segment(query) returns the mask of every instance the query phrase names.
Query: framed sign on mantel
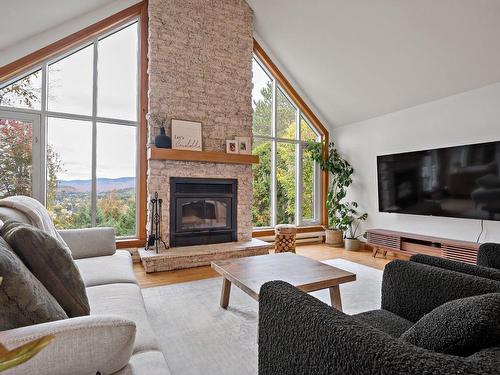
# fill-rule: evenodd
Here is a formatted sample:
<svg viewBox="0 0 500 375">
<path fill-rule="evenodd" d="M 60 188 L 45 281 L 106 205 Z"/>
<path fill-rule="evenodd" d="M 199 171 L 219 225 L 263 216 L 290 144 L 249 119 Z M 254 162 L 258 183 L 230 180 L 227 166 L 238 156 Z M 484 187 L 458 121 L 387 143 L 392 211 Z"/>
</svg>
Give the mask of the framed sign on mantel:
<svg viewBox="0 0 500 375">
<path fill-rule="evenodd" d="M 171 127 L 172 129 L 172 148 L 175 149 L 181 150 L 202 151 L 202 125 L 200 122 L 196 122 L 172 119 Z"/>
</svg>

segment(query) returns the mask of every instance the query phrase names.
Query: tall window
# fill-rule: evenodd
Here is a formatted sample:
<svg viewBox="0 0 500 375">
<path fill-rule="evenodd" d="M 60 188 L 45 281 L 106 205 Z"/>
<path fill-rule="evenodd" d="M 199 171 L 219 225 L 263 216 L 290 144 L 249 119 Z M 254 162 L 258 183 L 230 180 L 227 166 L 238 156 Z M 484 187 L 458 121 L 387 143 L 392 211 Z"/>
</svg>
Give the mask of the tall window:
<svg viewBox="0 0 500 375">
<path fill-rule="evenodd" d="M 0 84 L 0 197 L 21 194 L 32 196 L 46 205 L 58 229 L 104 226 L 113 226 L 120 237 L 132 237 L 136 235 L 137 172 L 138 105 L 139 29 L 137 20 L 104 34 L 70 51 L 44 62 L 21 77 Z"/>
<path fill-rule="evenodd" d="M 254 227 L 271 227 L 275 225 L 284 223 L 300 225 L 310 225 L 319 223 L 320 209 L 319 199 L 320 195 L 320 173 L 317 165 L 311 161 L 306 148 L 307 141 L 318 141 L 322 138 L 299 108 L 288 96 L 277 80 L 269 73 L 265 66 L 255 55 L 253 62 L 253 90 L 252 94 L 253 110 L 253 153 L 260 156 L 260 163 L 253 167 L 253 184 L 254 202 L 252 210 Z"/>
</svg>

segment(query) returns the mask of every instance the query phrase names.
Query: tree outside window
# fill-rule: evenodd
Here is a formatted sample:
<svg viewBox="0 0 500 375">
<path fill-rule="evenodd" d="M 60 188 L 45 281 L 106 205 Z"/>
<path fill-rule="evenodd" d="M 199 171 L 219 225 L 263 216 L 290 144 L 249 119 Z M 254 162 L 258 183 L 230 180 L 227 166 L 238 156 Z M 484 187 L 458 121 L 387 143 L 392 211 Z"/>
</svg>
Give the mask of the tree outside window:
<svg viewBox="0 0 500 375">
<path fill-rule="evenodd" d="M 317 193 L 319 181 L 316 165 L 309 158 L 305 145 L 308 140 L 318 140 L 319 136 L 295 104 L 286 95 L 274 78 L 263 69 L 263 64 L 254 56 L 253 67 L 253 131 L 254 135 L 253 148 L 253 153 L 259 156 L 261 162 L 253 167 L 253 206 L 252 211 L 254 227 L 270 227 L 277 224 L 287 223 L 301 225 L 312 224 L 318 222 Z"/>
</svg>

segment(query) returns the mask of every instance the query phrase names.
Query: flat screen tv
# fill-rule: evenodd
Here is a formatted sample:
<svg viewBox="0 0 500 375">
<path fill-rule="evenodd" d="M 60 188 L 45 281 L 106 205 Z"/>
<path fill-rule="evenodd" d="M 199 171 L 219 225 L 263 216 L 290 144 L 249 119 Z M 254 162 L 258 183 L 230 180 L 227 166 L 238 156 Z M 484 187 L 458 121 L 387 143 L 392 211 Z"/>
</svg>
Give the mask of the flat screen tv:
<svg viewBox="0 0 500 375">
<path fill-rule="evenodd" d="M 403 153 L 389 155 L 377 156 L 379 211 L 383 212 L 492 220 L 500 220 L 500 141 Z"/>
</svg>

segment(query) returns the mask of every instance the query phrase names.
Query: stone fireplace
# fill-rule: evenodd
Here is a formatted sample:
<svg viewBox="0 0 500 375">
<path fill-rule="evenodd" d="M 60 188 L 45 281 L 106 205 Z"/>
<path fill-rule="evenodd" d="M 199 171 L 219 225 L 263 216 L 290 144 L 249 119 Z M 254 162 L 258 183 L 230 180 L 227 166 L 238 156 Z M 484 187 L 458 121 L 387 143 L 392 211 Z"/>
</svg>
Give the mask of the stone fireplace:
<svg viewBox="0 0 500 375">
<path fill-rule="evenodd" d="M 184 178 L 170 177 L 170 246 L 175 247 L 229 242 L 237 240 L 237 179 L 201 178 Z"/>
<path fill-rule="evenodd" d="M 252 102 L 253 12 L 244 0 L 149 0 L 148 74 L 149 78 L 148 107 L 148 132 L 151 145 L 161 126 L 165 127 L 167 135 L 171 135 L 171 119 L 201 122 L 203 151 L 220 156 L 214 159 L 203 159 L 197 155 L 190 159 L 148 158 L 147 187 L 149 200 L 157 192 L 162 200 L 162 237 L 169 248 L 157 254 L 153 251 L 138 249 L 146 273 L 205 265 L 209 265 L 211 261 L 236 257 L 266 254 L 271 246 L 267 243 L 252 238 L 252 167 L 249 163 L 229 162 L 225 156 L 226 140 L 242 137 L 252 137 Z M 205 197 L 192 197 L 174 184 L 180 181 L 202 181 L 208 179 L 231 181 L 229 191 L 205 192 Z M 213 182 L 207 181 L 195 188 L 214 189 Z M 186 215 L 183 222 L 182 209 Z M 230 205 L 230 210 L 223 212 Z"/>
<path fill-rule="evenodd" d="M 250 240 L 252 235 L 252 218 L 251 214 L 252 202 L 252 170 L 250 165 L 231 164 L 196 162 L 177 161 L 169 160 L 149 160 L 150 168 L 148 179 L 148 186 L 149 194 L 153 195 L 155 191 L 158 191 L 160 196 L 163 200 L 162 213 L 163 222 L 162 227 L 162 236 L 168 246 L 185 246 L 189 245 L 185 243 L 172 244 L 170 240 L 173 222 L 170 208 L 173 203 L 171 200 L 173 195 L 171 182 L 173 177 L 174 180 L 195 179 L 201 180 L 212 179 L 217 175 L 217 179 L 228 180 L 234 180 L 237 186 L 235 197 L 233 202 L 236 213 L 236 227 L 234 240 L 241 241 Z"/>
<path fill-rule="evenodd" d="M 149 142 L 153 142 L 155 135 L 159 134 L 159 126 L 163 124 L 169 136 L 172 119 L 202 122 L 202 135 L 203 151 L 225 152 L 226 140 L 237 136 L 252 137 L 252 107 L 251 103 L 253 38 L 253 13 L 245 0 L 149 0 L 149 31 L 148 72 L 149 78 L 148 111 Z M 169 246 L 179 246 L 178 242 L 170 243 L 171 231 L 175 226 L 171 219 L 171 193 L 170 178 L 209 178 L 232 179 L 237 181 L 236 206 L 236 228 L 233 238 L 239 241 L 251 240 L 252 231 L 252 165 L 191 161 L 165 160 L 148 160 L 147 188 L 149 200 L 157 191 L 163 200 L 162 213 L 163 223 L 162 236 Z"/>
</svg>

